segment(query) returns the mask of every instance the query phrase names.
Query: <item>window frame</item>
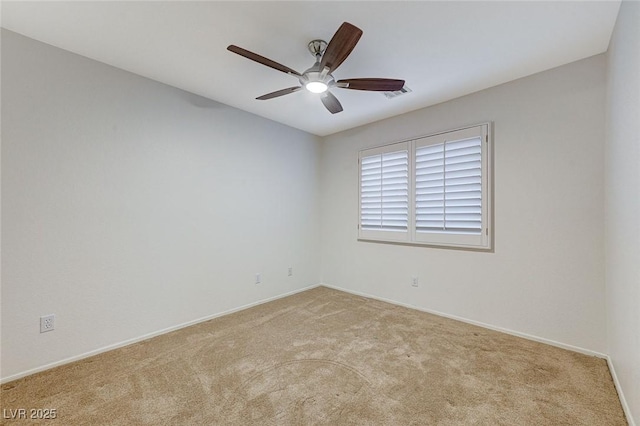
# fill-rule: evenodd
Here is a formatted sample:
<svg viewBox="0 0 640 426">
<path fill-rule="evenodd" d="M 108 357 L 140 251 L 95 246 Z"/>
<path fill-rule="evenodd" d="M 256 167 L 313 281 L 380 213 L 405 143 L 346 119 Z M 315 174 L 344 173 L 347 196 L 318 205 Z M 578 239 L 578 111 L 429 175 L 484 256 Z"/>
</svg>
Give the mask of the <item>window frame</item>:
<svg viewBox="0 0 640 426">
<path fill-rule="evenodd" d="M 493 251 L 493 148 L 492 125 L 491 121 L 478 124 L 430 134 L 406 140 L 360 150 L 358 156 L 358 241 L 404 244 L 430 247 L 460 249 L 478 251 Z M 471 234 L 442 231 L 416 231 L 416 150 L 423 146 L 444 143 L 448 136 L 452 140 L 459 140 L 476 136 L 481 136 L 481 214 L 482 228 L 480 234 Z M 383 153 L 401 151 L 405 149 L 409 152 L 409 180 L 408 184 L 409 192 L 408 227 L 407 232 L 363 229 L 362 224 L 362 167 L 361 162 L 362 158 Z"/>
</svg>

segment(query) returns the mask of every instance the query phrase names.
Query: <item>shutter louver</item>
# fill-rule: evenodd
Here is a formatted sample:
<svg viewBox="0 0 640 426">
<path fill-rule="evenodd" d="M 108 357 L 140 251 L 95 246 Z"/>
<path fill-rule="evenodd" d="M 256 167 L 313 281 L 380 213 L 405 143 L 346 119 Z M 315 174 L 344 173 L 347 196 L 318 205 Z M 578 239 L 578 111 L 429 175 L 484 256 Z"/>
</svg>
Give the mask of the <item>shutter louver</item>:
<svg viewBox="0 0 640 426">
<path fill-rule="evenodd" d="M 467 234 L 480 234 L 482 230 L 482 198 L 481 137 L 476 137 L 420 147 L 416 151 L 415 209 L 416 232 L 451 232 Z"/>
<path fill-rule="evenodd" d="M 398 151 L 365 157 L 361 159 L 361 216 L 360 221 L 362 229 L 398 231 L 406 231 L 408 227 L 409 192 L 408 187 L 408 151 Z"/>
</svg>

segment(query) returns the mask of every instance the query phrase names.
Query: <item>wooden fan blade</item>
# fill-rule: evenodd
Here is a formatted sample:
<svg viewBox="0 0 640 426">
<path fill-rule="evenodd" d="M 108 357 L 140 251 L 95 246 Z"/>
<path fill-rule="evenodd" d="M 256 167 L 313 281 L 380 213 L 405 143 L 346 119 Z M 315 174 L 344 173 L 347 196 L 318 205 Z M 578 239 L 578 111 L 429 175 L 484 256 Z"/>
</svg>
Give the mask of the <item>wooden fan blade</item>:
<svg viewBox="0 0 640 426">
<path fill-rule="evenodd" d="M 325 107 L 333 114 L 343 111 L 343 109 L 340 103 L 336 97 L 331 93 L 327 91 L 322 95 L 321 100 Z"/>
<path fill-rule="evenodd" d="M 347 58 L 354 48 L 362 35 L 363 31 L 348 22 L 344 22 L 339 28 L 330 41 L 322 57 L 320 69 L 328 67 L 330 72 L 334 71 Z"/>
<path fill-rule="evenodd" d="M 354 90 L 377 91 L 396 91 L 401 90 L 405 83 L 404 80 L 395 79 L 373 78 L 361 78 L 357 79 L 346 79 L 337 81 L 337 87 Z"/>
<path fill-rule="evenodd" d="M 226 49 L 230 51 L 246 58 L 277 70 L 285 73 L 290 74 L 297 76 L 301 76 L 300 73 L 292 69 L 274 61 L 262 56 L 242 48 L 234 45 L 229 45 Z"/>
<path fill-rule="evenodd" d="M 256 98 L 258 100 L 266 100 L 296 92 L 302 89 L 302 87 L 298 86 L 294 86 L 296 87 L 291 87 L 272 92 L 261 96 Z"/>
</svg>

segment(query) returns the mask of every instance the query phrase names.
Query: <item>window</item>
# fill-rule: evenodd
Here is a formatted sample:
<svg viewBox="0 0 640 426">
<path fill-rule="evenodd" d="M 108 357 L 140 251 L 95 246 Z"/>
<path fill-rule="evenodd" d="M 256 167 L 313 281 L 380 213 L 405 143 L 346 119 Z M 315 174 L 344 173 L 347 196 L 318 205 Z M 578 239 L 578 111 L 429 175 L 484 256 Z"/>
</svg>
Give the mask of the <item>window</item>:
<svg viewBox="0 0 640 426">
<path fill-rule="evenodd" d="M 432 135 L 409 141 L 361 151 L 359 155 L 360 181 L 359 238 L 365 240 L 483 249 L 491 249 L 490 209 L 491 205 L 491 184 L 489 123 L 478 126 Z"/>
</svg>

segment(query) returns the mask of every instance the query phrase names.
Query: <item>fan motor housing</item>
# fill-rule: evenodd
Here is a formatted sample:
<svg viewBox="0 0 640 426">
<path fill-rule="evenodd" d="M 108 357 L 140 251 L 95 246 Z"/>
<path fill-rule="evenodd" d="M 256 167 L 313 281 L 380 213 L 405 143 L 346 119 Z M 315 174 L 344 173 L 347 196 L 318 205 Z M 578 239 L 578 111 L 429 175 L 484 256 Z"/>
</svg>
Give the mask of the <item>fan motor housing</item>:
<svg viewBox="0 0 640 426">
<path fill-rule="evenodd" d="M 328 88 L 335 86 L 335 81 L 334 77 L 325 70 L 320 69 L 320 63 L 318 59 L 314 65 L 310 68 L 304 71 L 300 77 L 298 78 L 302 86 L 306 86 L 307 83 L 316 81 L 324 83 Z"/>
</svg>

